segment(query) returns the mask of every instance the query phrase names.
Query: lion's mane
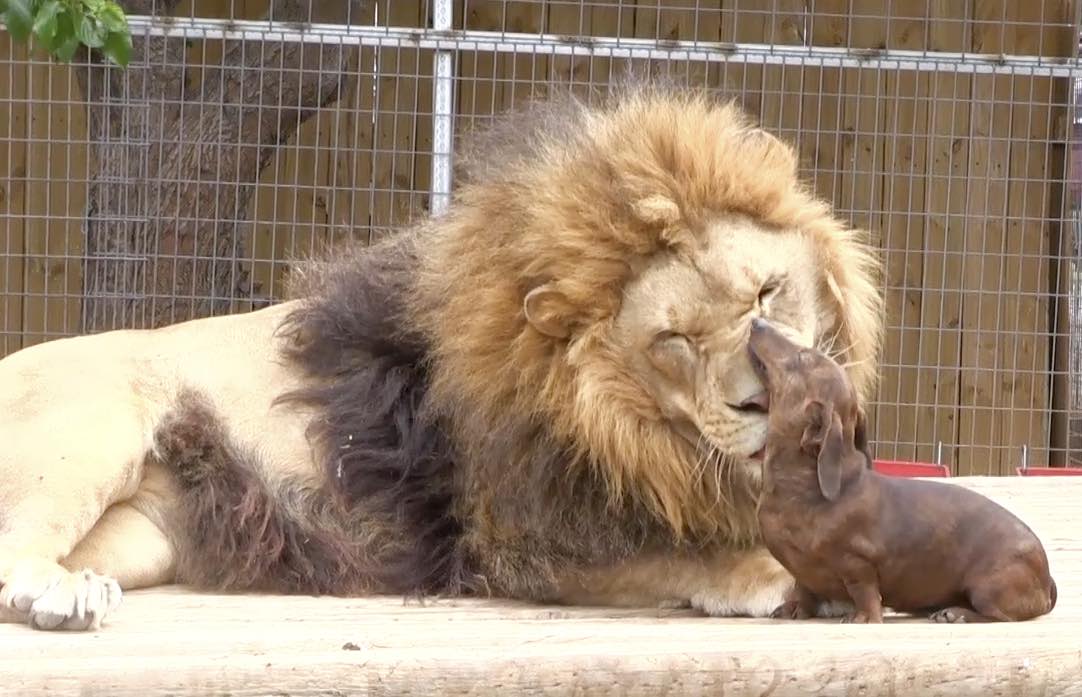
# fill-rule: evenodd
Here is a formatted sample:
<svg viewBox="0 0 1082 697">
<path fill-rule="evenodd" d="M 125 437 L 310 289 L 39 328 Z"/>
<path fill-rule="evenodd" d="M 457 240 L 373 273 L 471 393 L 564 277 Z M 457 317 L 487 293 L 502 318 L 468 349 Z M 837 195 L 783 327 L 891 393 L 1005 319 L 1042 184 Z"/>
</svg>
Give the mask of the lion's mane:
<svg viewBox="0 0 1082 697">
<path fill-rule="evenodd" d="M 504 117 L 462 149 L 460 183 L 449 212 L 396 234 L 382 243 L 304 268 L 295 285 L 301 304 L 281 329 L 287 356 L 309 380 L 309 387 L 282 397 L 317 408 L 309 432 L 322 455 L 326 484 L 312 499 L 338 497 L 343 503 L 335 521 L 321 513 L 322 528 L 351 541 L 350 552 L 320 589 L 346 592 L 363 585 L 394 591 L 486 589 L 539 600 L 553 596 L 559 573 L 575 565 L 613 562 L 644 549 L 753 544 L 755 489 L 749 481 L 732 481 L 723 491 L 695 473 L 695 464 L 603 340 L 603 329 L 619 309 L 623 287 L 635 270 L 676 237 L 697 235 L 710 217 L 726 211 L 746 214 L 769 226 L 799 229 L 814 239 L 819 258 L 846 298 L 848 311 L 838 322 L 849 370 L 863 394 L 871 389 L 880 337 L 874 256 L 798 180 L 793 149 L 753 127 L 738 108 L 698 92 L 638 84 L 591 105 L 565 96 Z M 559 342 L 532 329 L 523 312 L 523 295 L 540 283 L 556 283 L 579 320 L 579 334 L 574 342 Z"/>
</svg>

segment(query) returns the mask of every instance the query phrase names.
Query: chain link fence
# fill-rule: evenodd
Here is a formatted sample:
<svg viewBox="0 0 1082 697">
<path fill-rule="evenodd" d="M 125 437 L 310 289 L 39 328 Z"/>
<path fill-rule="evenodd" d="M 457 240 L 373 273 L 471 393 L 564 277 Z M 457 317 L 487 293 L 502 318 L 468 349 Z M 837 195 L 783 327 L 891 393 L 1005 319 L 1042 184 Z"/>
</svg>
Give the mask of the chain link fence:
<svg viewBox="0 0 1082 697">
<path fill-rule="evenodd" d="M 108 68 L 89 55 L 63 66 L 0 36 L 0 356 L 43 340 L 118 327 L 147 327 L 204 315 L 248 310 L 278 301 L 291 263 L 348 238 L 372 239 L 420 214 L 442 211 L 454 184 L 454 139 L 498 113 L 555 89 L 570 89 L 589 99 L 629 69 L 655 71 L 736 98 L 766 127 L 797 144 L 805 177 L 846 219 L 871 231 L 886 262 L 887 340 L 874 416 L 877 457 L 944 462 L 957 474 L 1009 473 L 1026 458 L 1031 465 L 1082 461 L 1082 369 L 1079 228 L 1078 8 L 1075 2 L 792 0 L 447 0 L 314 3 L 300 0 L 126 0 L 136 48 L 128 71 Z"/>
</svg>

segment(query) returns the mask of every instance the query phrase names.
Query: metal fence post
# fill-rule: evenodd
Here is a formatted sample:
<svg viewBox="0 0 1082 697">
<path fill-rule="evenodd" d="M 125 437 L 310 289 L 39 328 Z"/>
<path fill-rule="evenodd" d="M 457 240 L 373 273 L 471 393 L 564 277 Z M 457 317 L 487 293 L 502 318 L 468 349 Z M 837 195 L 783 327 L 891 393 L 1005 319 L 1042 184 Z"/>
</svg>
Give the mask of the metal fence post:
<svg viewBox="0 0 1082 697">
<path fill-rule="evenodd" d="M 449 50 L 436 50 L 434 55 L 433 104 L 433 130 L 430 199 L 430 213 L 434 216 L 441 215 L 449 205 L 452 181 L 452 163 L 454 107 L 454 77 L 453 52 Z M 449 31 L 452 27 L 453 9 L 452 0 L 433 0 L 433 29 L 437 31 Z"/>
</svg>

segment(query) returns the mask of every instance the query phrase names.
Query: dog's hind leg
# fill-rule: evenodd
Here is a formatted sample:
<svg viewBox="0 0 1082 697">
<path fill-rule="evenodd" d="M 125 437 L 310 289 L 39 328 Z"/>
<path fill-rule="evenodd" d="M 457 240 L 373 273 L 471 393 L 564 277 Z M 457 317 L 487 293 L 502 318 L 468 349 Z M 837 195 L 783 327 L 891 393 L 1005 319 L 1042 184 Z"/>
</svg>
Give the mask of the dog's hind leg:
<svg viewBox="0 0 1082 697">
<path fill-rule="evenodd" d="M 77 388 L 53 378 L 58 372 L 45 369 L 35 376 L 15 375 L 18 389 L 0 396 L 0 603 L 6 619 L 20 619 L 39 629 L 96 629 L 104 616 L 118 604 L 121 593 L 116 580 L 87 569 L 66 569 L 61 563 L 88 534 L 108 507 L 133 495 L 139 487 L 150 438 L 130 387 L 90 376 L 83 377 Z M 18 403 L 19 392 L 38 395 L 35 404 Z M 0 366 L 0 381 L 13 377 Z"/>
<path fill-rule="evenodd" d="M 1000 619 L 984 615 L 973 609 L 960 606 L 952 606 L 935 611 L 929 615 L 929 619 L 934 622 L 941 623 L 979 623 L 1001 621 Z"/>
<path fill-rule="evenodd" d="M 1055 607 L 1056 593 L 1055 583 L 1049 576 L 1044 555 L 1041 550 L 1028 549 L 1007 560 L 987 563 L 985 567 L 972 572 L 966 584 L 967 606 L 946 608 L 931 614 L 930 619 L 939 622 L 1005 622 L 1030 620 L 1051 611 Z"/>
</svg>

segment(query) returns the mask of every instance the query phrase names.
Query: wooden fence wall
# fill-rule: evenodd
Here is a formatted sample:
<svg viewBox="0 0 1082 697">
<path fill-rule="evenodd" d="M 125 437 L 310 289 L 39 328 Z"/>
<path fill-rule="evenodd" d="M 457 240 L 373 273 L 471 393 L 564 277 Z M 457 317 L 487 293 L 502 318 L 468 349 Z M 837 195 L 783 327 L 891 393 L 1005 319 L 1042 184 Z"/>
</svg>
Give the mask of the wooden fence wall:
<svg viewBox="0 0 1082 697">
<path fill-rule="evenodd" d="M 1010 471 L 1027 445 L 1033 464 L 1066 457 L 1064 396 L 1055 393 L 1067 376 L 1052 376 L 1064 328 L 1054 333 L 1052 293 L 1058 282 L 1069 81 L 1021 75 L 974 75 L 949 68 L 934 72 L 713 63 L 674 63 L 665 67 L 691 82 L 727 89 L 770 128 L 798 143 L 803 168 L 816 189 L 854 222 L 872 231 L 884 252 L 888 332 L 875 423 L 880 457 L 933 459 L 940 441 L 943 459 L 960 474 Z M 426 207 L 431 145 L 431 53 L 413 47 L 359 50 L 343 99 L 307 122 L 264 173 L 251 210 L 249 264 L 262 293 L 276 295 L 289 261 L 347 233 L 376 234 Z M 738 0 L 653 0 L 578 3 L 456 0 L 456 28 L 691 40 L 1069 56 L 1075 55 L 1074 2 L 895 0 L 886 19 L 883 3 L 866 0 L 787 0 L 738 4 Z M 79 327 L 81 220 L 88 169 L 81 95 L 69 69 L 27 56 L 0 33 L 0 355 Z M 456 123 L 464 128 L 518 103 L 549 81 L 598 86 L 626 67 L 622 61 L 519 52 L 514 54 L 462 53 L 456 60 Z M 381 2 L 380 24 L 425 26 L 426 2 Z M 190 53 L 193 68 L 216 61 L 221 50 L 212 42 L 194 41 Z M 182 11 L 200 16 L 226 16 L 229 0 L 199 0 Z M 237 17 L 257 17 L 268 0 L 233 0 Z"/>
</svg>

